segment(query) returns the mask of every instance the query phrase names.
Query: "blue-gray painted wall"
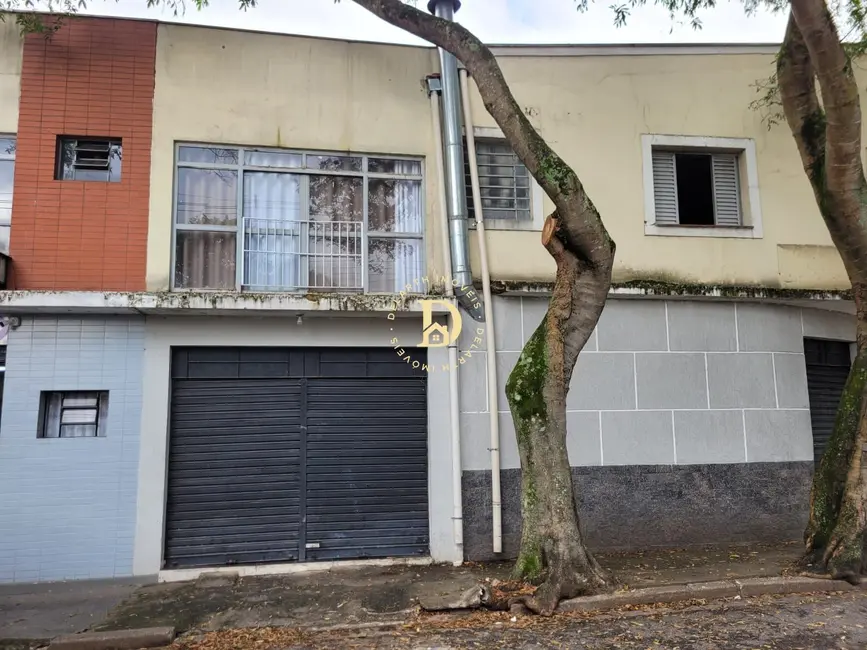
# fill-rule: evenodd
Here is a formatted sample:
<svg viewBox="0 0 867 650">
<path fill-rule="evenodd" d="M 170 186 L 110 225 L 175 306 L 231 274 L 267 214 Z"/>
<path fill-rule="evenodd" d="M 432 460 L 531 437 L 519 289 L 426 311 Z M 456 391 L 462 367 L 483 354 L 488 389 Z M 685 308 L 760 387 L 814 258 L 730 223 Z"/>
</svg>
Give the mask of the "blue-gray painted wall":
<svg viewBox="0 0 867 650">
<path fill-rule="evenodd" d="M 0 429 L 0 582 L 22 582 L 131 576 L 134 544 L 145 319 L 116 317 L 46 317 L 24 316 L 20 328 L 9 332 L 4 396 Z M 109 404 L 104 438 L 37 439 L 37 431 L 41 390 L 108 390 Z"/>
</svg>

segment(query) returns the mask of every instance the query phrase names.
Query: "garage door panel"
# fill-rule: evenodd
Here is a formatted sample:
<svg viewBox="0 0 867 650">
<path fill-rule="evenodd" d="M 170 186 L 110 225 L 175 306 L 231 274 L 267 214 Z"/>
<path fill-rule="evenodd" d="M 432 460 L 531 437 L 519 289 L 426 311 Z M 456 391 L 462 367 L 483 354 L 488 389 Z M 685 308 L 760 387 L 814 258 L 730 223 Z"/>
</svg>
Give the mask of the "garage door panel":
<svg viewBox="0 0 867 650">
<path fill-rule="evenodd" d="M 349 478 L 362 484 L 366 484 L 367 482 L 381 480 L 381 475 L 375 468 L 359 467 L 354 472 L 352 467 L 343 468 L 341 467 L 334 467 L 329 470 L 326 468 L 319 468 L 327 471 L 308 472 L 307 480 L 309 485 L 327 483 L 341 480 Z M 396 471 L 390 474 L 390 480 L 401 482 L 418 481 L 417 485 L 426 484 L 426 479 L 419 479 L 417 474 L 412 471 Z"/>
<path fill-rule="evenodd" d="M 287 463 L 292 459 L 288 456 L 282 455 L 281 456 L 262 459 L 258 458 L 219 458 L 205 462 L 195 461 L 189 461 L 177 462 L 176 467 L 184 470 L 185 475 L 191 478 L 202 478 L 213 475 L 214 470 L 241 469 L 246 469 L 252 472 L 254 471 L 260 475 L 274 475 L 285 476 Z"/>
<path fill-rule="evenodd" d="M 397 378 L 366 377 L 358 380 L 321 378 L 309 380 L 308 409 L 307 465 L 308 469 L 306 500 L 308 542 L 320 545 L 309 556 L 321 559 L 339 559 L 353 553 L 359 557 L 371 557 L 400 553 L 422 554 L 427 552 L 428 540 L 427 517 L 419 520 L 419 528 L 401 537 L 395 536 L 395 528 L 370 528 L 368 524 L 347 526 L 343 513 L 380 514 L 380 521 L 406 520 L 406 509 L 427 511 L 427 476 L 426 471 L 427 437 L 426 416 L 421 417 L 427 401 L 424 381 L 415 377 Z M 357 467 L 373 478 L 361 480 L 354 474 Z M 383 434 L 383 429 L 392 432 L 402 429 L 402 436 Z M 407 467 L 406 460 L 418 460 L 413 466 Z M 329 481 L 318 480 L 321 475 L 328 475 Z"/>
<path fill-rule="evenodd" d="M 197 565 L 205 555 L 211 564 L 297 559 L 302 493 L 299 479 L 301 456 L 301 404 L 300 381 L 288 378 L 275 379 L 235 380 L 176 379 L 173 383 L 166 535 L 166 565 L 179 567 Z M 235 514 L 249 514 L 244 506 L 255 502 L 282 509 L 254 527 Z M 231 371 L 217 363 L 200 363 L 195 366 L 200 376 Z M 209 519 L 187 519 L 186 515 L 200 512 L 219 513 Z M 283 472 L 271 471 L 281 464 Z"/>
<path fill-rule="evenodd" d="M 427 404 L 425 375 L 401 363 L 390 349 L 180 349 L 172 359 L 173 384 L 165 557 L 168 566 L 203 566 L 232 563 L 425 555 L 428 551 L 427 439 Z"/>
<path fill-rule="evenodd" d="M 216 502 L 212 499 L 197 499 L 193 497 L 187 497 L 184 501 L 175 503 L 166 511 L 170 513 L 182 514 L 184 519 L 201 515 L 206 515 L 216 512 L 224 512 L 228 514 L 236 513 L 243 514 L 250 510 L 265 508 L 276 508 L 289 515 L 297 515 L 300 509 L 300 498 L 268 499 L 260 499 L 261 493 L 257 491 L 246 494 L 233 493 L 230 498 L 226 498 L 220 502 Z"/>
</svg>

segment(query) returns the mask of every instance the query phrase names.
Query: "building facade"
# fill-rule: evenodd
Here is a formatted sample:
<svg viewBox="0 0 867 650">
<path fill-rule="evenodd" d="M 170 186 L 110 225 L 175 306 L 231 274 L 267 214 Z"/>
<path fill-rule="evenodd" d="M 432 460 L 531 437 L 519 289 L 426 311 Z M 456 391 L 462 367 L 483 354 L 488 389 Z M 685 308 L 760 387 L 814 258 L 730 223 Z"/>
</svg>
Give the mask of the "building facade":
<svg viewBox="0 0 867 650">
<path fill-rule="evenodd" d="M 520 536 L 519 459 L 503 387 L 524 343 L 545 313 L 555 265 L 538 241 L 550 203 L 516 159 L 470 84 L 470 102 L 482 208 L 470 199 L 469 216 L 485 219 L 493 313 L 492 332 L 466 315 L 456 350 L 421 343 L 446 334 L 453 299 L 442 295 L 449 243 L 429 80 L 441 70 L 436 50 L 117 19 L 71 18 L 50 38 L 19 35 L 13 20 L 0 24 L 0 244 L 11 260 L 0 308 L 7 329 L 0 436 L 0 582 L 162 575 L 167 578 L 203 568 L 341 560 L 409 558 L 449 562 L 514 557 Z M 583 526 L 594 549 L 798 539 L 805 524 L 813 462 L 821 454 L 848 367 L 855 324 L 844 269 L 817 211 L 793 141 L 785 126 L 768 129 L 749 107 L 755 80 L 768 77 L 776 47 L 764 46 L 506 47 L 495 51 L 524 113 L 581 177 L 617 244 L 614 288 L 596 331 L 579 359 L 568 398 L 569 450 Z M 470 228 L 469 248 L 476 287 L 482 284 L 477 232 Z M 491 393 L 498 395 L 499 445 L 491 441 Z M 502 531 L 495 531 L 495 484 L 501 489 Z"/>
</svg>

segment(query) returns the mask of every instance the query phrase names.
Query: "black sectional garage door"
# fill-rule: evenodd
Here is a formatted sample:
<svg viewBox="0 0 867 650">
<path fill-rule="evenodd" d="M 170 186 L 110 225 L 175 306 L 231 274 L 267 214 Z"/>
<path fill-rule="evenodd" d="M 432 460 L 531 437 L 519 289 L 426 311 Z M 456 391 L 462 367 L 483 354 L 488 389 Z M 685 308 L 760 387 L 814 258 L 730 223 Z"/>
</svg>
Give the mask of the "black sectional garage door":
<svg viewBox="0 0 867 650">
<path fill-rule="evenodd" d="M 173 355 L 165 566 L 171 568 L 266 562 L 426 555 L 428 551 L 426 379 L 388 349 L 176 348 Z M 423 360 L 424 350 L 414 350 L 413 359 Z"/>
</svg>

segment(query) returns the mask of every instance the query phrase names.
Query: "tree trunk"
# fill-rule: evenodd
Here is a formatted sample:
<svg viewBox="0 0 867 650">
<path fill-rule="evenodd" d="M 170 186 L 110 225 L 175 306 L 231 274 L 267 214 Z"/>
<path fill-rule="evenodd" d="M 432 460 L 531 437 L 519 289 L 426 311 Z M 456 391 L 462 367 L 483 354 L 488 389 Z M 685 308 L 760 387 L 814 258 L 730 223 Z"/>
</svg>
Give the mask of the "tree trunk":
<svg viewBox="0 0 867 650">
<path fill-rule="evenodd" d="M 792 0 L 789 22 L 776 68 L 784 111 L 820 210 L 852 284 L 857 320 L 857 354 L 845 386 L 829 444 L 815 472 L 811 491 L 810 518 L 805 534 L 805 564 L 815 571 L 858 583 L 867 569 L 867 186 L 861 161 L 861 117 L 859 97 L 850 59 L 843 48 L 825 0 Z M 821 105 L 816 90 L 816 80 L 823 95 Z"/>
<path fill-rule="evenodd" d="M 610 285 L 615 247 L 596 209 L 575 172 L 566 164 L 537 132 L 514 97 L 491 50 L 462 25 L 434 17 L 398 0 L 353 0 L 357 4 L 390 23 L 453 53 L 472 75 L 485 106 L 518 157 L 553 202 L 557 211 L 546 221 L 542 242 L 556 261 L 557 271 L 554 291 L 546 318 L 525 346 L 506 387 L 515 423 L 522 466 L 522 503 L 523 527 L 522 546 L 514 575 L 542 581 L 534 597 L 523 600 L 532 611 L 550 615 L 560 599 L 604 587 L 609 580 L 586 549 L 579 529 L 566 444 L 565 400 L 574 366 L 602 311 Z"/>
<path fill-rule="evenodd" d="M 833 577 L 859 583 L 863 574 L 867 573 L 867 302 L 867 287 L 858 287 L 855 292 L 857 319 L 857 353 L 844 389 L 829 443 L 815 472 L 811 493 L 810 519 L 805 534 L 806 551 L 805 564 Z"/>
<path fill-rule="evenodd" d="M 611 265 L 600 269 L 582 261 L 553 236 L 546 245 L 557 263 L 557 274 L 547 314 L 526 344 L 507 382 L 506 394 L 514 420 L 522 469 L 522 535 L 520 552 L 513 574 L 516 579 L 542 582 L 535 595 L 523 602 L 536 613 L 551 614 L 561 598 L 569 598 L 607 586 L 611 581 L 585 546 L 579 524 L 566 442 L 566 398 L 573 369 L 580 351 L 591 335 L 604 306 L 610 284 Z"/>
</svg>

